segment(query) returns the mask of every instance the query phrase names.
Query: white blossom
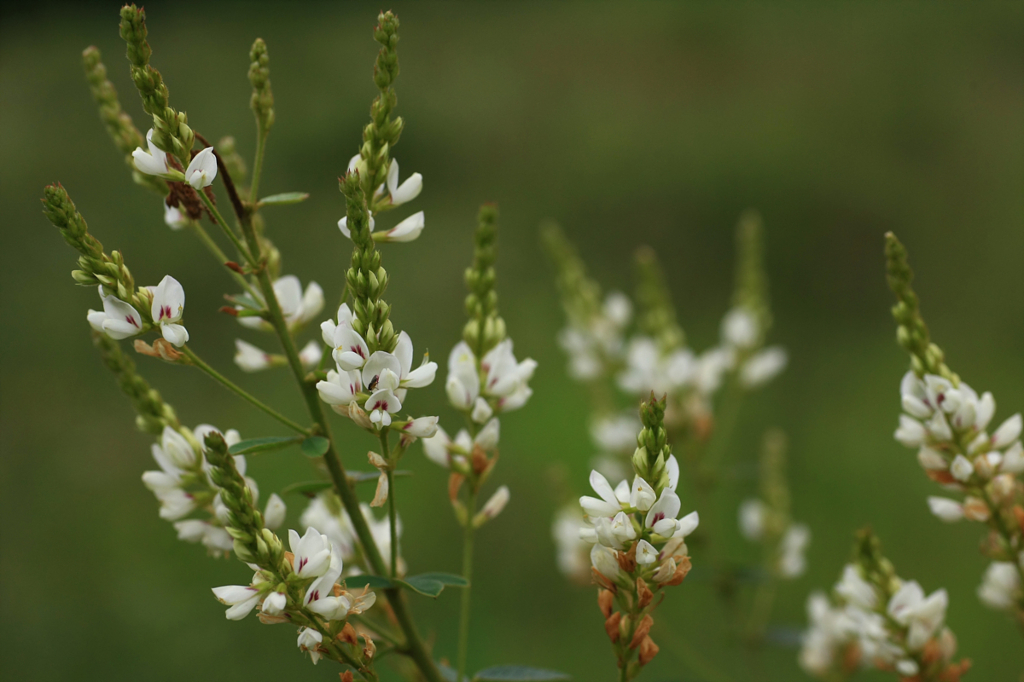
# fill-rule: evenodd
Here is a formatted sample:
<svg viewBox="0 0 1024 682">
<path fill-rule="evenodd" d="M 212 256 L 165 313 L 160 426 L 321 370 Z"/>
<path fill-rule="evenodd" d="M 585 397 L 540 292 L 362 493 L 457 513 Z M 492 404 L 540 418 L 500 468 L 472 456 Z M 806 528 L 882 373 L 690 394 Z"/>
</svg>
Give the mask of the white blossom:
<svg viewBox="0 0 1024 682">
<path fill-rule="evenodd" d="M 240 339 L 235 339 L 236 352 L 234 358 L 235 364 L 241 369 L 246 372 L 257 372 L 271 367 L 273 364 L 272 360 L 273 356 L 254 345 Z"/>
<path fill-rule="evenodd" d="M 216 177 L 218 171 L 216 158 L 213 147 L 207 147 L 196 154 L 192 159 L 185 172 L 185 177 L 188 183 L 195 189 L 199 191 L 211 185 Z"/>
<path fill-rule="evenodd" d="M 318 648 L 322 641 L 322 635 L 314 629 L 305 627 L 299 630 L 297 645 L 301 651 L 308 651 L 314 665 L 317 663 L 321 655 Z"/>
<path fill-rule="evenodd" d="M 303 292 L 300 280 L 295 275 L 286 275 L 276 280 L 273 284 L 273 289 L 284 318 L 289 328 L 294 330 L 314 319 L 322 310 L 324 303 L 323 291 L 319 284 L 311 281 Z M 240 324 L 249 328 L 268 330 L 272 329 L 271 325 L 260 316 L 237 317 Z M 238 311 L 243 309 L 237 306 Z"/>
<path fill-rule="evenodd" d="M 173 230 L 179 230 L 187 226 L 191 222 L 187 215 L 183 214 L 177 207 L 164 203 L 164 218 L 165 224 Z"/>
<path fill-rule="evenodd" d="M 306 370 L 310 370 L 318 366 L 322 357 L 323 351 L 321 344 L 314 340 L 310 340 L 299 352 L 299 361 Z"/>
<path fill-rule="evenodd" d="M 327 537 L 311 527 L 306 530 L 306 534 L 300 537 L 295 530 L 289 529 L 289 544 L 294 557 L 293 567 L 296 574 L 299 578 L 317 577 L 323 574 L 330 566 L 331 554 L 331 543 Z"/>
<path fill-rule="evenodd" d="M 154 323 L 158 325 L 164 338 L 173 345 L 180 347 L 189 340 L 189 335 L 185 327 L 179 323 L 182 318 L 185 300 L 185 296 L 183 288 L 179 282 L 167 274 L 156 287 L 147 287 L 152 295 L 151 315 Z"/>
<path fill-rule="evenodd" d="M 977 593 L 980 600 L 988 607 L 999 610 L 1012 610 L 1021 597 L 1021 585 L 1018 567 L 1011 562 L 997 562 L 990 563 L 986 570 L 982 583 L 978 588 Z"/>
<path fill-rule="evenodd" d="M 745 308 L 737 307 L 729 311 L 724 317 L 721 324 L 721 335 L 724 342 L 728 345 L 743 349 L 751 348 L 758 342 L 760 331 L 755 316 Z"/>
<path fill-rule="evenodd" d="M 811 537 L 809 528 L 804 524 L 793 524 L 788 528 L 781 541 L 778 568 L 780 574 L 783 578 L 792 579 L 798 577 L 806 571 L 806 560 L 804 554 Z"/>
<path fill-rule="evenodd" d="M 272 493 L 267 502 L 264 512 L 264 526 L 272 530 L 275 530 L 282 525 L 285 519 L 287 509 L 285 503 L 276 493 Z"/>
<path fill-rule="evenodd" d="M 392 205 L 397 206 L 411 201 L 417 197 L 422 190 L 423 182 L 421 174 L 415 173 L 410 176 L 403 182 L 399 185 L 399 166 L 396 159 L 392 159 L 388 170 L 386 182 L 388 191 Z"/>
<path fill-rule="evenodd" d="M 740 382 L 745 388 L 752 389 L 764 385 L 776 376 L 786 367 L 788 360 L 788 355 L 782 347 L 774 346 L 759 351 L 747 360 L 740 369 Z"/>
<path fill-rule="evenodd" d="M 928 496 L 927 501 L 931 513 L 943 521 L 950 523 L 958 521 L 964 518 L 964 511 L 962 505 L 956 501 L 948 498 L 933 496 Z"/>
<path fill-rule="evenodd" d="M 167 176 L 169 171 L 168 165 L 166 159 L 166 153 L 158 148 L 152 141 L 154 131 L 151 129 L 147 132 L 146 139 L 148 150 L 144 150 L 139 146 L 133 151 L 132 156 L 136 170 L 144 174 L 160 176 Z"/>
<path fill-rule="evenodd" d="M 103 287 L 99 287 L 100 294 L 103 305 L 103 311 L 88 310 L 87 319 L 91 327 L 95 330 L 104 333 L 112 339 L 119 340 L 134 336 L 142 332 L 142 320 L 140 315 L 134 307 L 112 295 L 105 295 Z"/>
<path fill-rule="evenodd" d="M 231 606 L 225 613 L 225 617 L 230 620 L 242 620 L 255 608 L 260 598 L 260 593 L 258 589 L 252 586 L 229 585 L 211 589 L 220 603 Z"/>
<path fill-rule="evenodd" d="M 760 540 L 763 536 L 764 530 L 764 519 L 766 512 L 766 506 L 760 499 L 751 499 L 743 502 L 739 508 L 739 525 L 742 535 L 749 540 L 756 541 Z"/>
</svg>

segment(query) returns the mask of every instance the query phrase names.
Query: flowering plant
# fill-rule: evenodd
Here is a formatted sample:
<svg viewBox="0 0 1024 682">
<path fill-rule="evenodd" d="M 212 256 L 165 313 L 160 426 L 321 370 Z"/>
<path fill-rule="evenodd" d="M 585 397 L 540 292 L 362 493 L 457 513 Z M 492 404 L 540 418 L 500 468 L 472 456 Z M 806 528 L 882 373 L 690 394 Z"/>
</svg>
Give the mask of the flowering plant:
<svg viewBox="0 0 1024 682">
<path fill-rule="evenodd" d="M 120 250 L 105 250 L 60 184 L 44 189 L 44 213 L 79 256 L 74 281 L 97 288 L 101 305 L 86 312 L 94 344 L 135 409 L 137 427 L 154 438 L 150 453 L 157 467 L 140 475 L 179 539 L 247 564 L 237 583 L 210 588 L 230 621 L 256 615 L 261 623 L 291 625 L 299 652 L 338 663 L 341 680 L 380 680 L 387 661 L 412 680 L 560 680 L 563 673 L 522 666 L 497 666 L 469 672 L 475 539 L 512 499 L 509 485 L 494 485 L 504 415 L 529 405 L 537 363 L 518 352 L 497 306 L 497 207 L 486 203 L 479 212 L 471 262 L 465 272 L 467 321 L 447 357 L 444 393 L 462 422 L 454 428 L 416 405 L 416 390 L 434 384 L 439 366 L 426 354 L 417 362 L 414 342 L 386 297 L 391 280 L 382 245 L 415 241 L 425 233 L 425 212 L 406 209 L 424 190 L 421 173 L 402 175 L 394 153 L 405 125 L 397 115 L 398 18 L 381 12 L 372 37 L 381 45 L 372 74 L 377 91 L 356 155 L 338 154 L 344 211 L 335 234 L 353 248 L 337 306 L 324 315 L 325 290 L 286 271 L 262 209 L 307 201 L 303 191 L 260 195 L 263 166 L 275 114 L 266 43 L 256 39 L 248 57 L 257 142 L 250 175 L 230 136 L 211 144 L 170 101 L 168 86 L 153 65 L 144 11 L 131 4 L 120 11 L 132 81 L 152 122 L 144 136 L 123 110 L 96 48 L 82 53 L 86 76 L 102 119 L 138 185 L 160 196 L 162 217 L 170 230 L 194 234 L 233 283 L 222 312 L 246 334 L 271 334 L 280 348 L 267 352 L 267 342 L 235 338 L 235 365 L 245 373 L 287 368 L 298 385 L 309 415 L 297 421 L 239 386 L 199 356 L 189 342 L 203 331 L 185 326 L 185 286 L 169 273 L 152 286 L 138 286 Z M 567 323 L 557 340 L 568 356 L 568 373 L 592 393 L 590 435 L 596 450 L 587 493 L 559 510 L 553 526 L 558 565 L 569 578 L 597 585 L 597 603 L 620 680 L 634 680 L 671 640 L 663 636 L 700 584 L 709 585 L 728 619 L 728 638 L 751 648 L 788 639 L 771 621 L 778 585 L 804 574 L 811 528 L 794 520 L 785 469 L 786 438 L 778 429 L 766 432 L 756 479 L 738 508 L 724 495 L 740 488 L 730 440 L 745 395 L 766 385 L 788 366 L 787 351 L 768 342 L 772 324 L 760 217 L 750 211 L 739 218 L 735 290 L 713 346 L 696 352 L 679 321 L 666 274 L 651 248 L 636 252 L 637 294 L 602 293 L 560 227 L 547 225 L 541 235 L 554 264 Z M 911 368 L 902 381 L 898 442 L 914 449 L 928 477 L 958 497 L 929 497 L 928 508 L 944 522 L 972 520 L 986 525 L 981 550 L 991 561 L 977 594 L 984 603 L 1024 621 L 1024 457 L 1019 413 L 992 429 L 996 400 L 971 388 L 950 370 L 922 321 L 902 245 L 889 234 L 887 252 L 899 344 L 911 354 Z M 956 639 L 945 623 L 949 596 L 898 577 L 873 535 L 865 531 L 832 594 L 814 593 L 808 602 L 811 629 L 787 642 L 800 644 L 799 662 L 811 675 L 839 679 L 871 666 L 911 681 L 955 682 L 971 667 L 968 660 L 955 661 Z M 418 439 L 425 457 L 447 471 L 446 494 L 462 536 L 462 573 L 411 570 L 416 560 L 402 555 L 401 462 Z M 195 368 L 276 422 L 289 434 L 244 438 L 235 430 L 200 424 L 190 429 L 144 377 L 121 341 L 148 360 Z M 413 617 L 414 599 L 440 596 L 448 587 L 459 590 L 461 610 L 455 651 L 436 651 Z M 318 475 L 262 497 L 245 458 L 289 448 L 309 458 Z M 339 456 L 340 442 L 366 442 L 368 473 Z M 759 546 L 759 559 L 737 559 L 727 540 L 737 534 Z M 729 678 L 699 651 L 684 652 L 690 664 L 710 678 Z M 309 500 L 291 528 L 285 498 L 299 493 Z M 332 428 L 330 411 L 351 423 Z"/>
</svg>

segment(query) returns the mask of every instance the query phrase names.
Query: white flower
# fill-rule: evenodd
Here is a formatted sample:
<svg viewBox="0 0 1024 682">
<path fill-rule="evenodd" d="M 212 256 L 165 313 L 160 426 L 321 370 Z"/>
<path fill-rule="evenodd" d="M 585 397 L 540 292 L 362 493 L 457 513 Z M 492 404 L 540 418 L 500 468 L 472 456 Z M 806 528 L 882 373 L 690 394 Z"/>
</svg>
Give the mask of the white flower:
<svg viewBox="0 0 1024 682">
<path fill-rule="evenodd" d="M 320 496 L 311 501 L 300 517 L 300 526 L 314 528 L 328 537 L 331 543 L 332 549 L 337 547 L 343 557 L 352 557 L 355 552 L 355 533 L 348 515 L 343 510 L 337 514 L 332 511 Z"/>
<path fill-rule="evenodd" d="M 497 418 L 494 418 L 478 432 L 476 438 L 470 438 L 468 431 L 463 429 L 458 432 L 454 440 L 450 438 L 443 428 L 438 426 L 435 435 L 423 439 L 424 451 L 427 457 L 439 465 L 448 469 L 453 461 L 464 467 L 466 459 L 476 444 L 488 451 L 497 445 L 500 427 Z"/>
<path fill-rule="evenodd" d="M 590 484 L 600 499 L 584 495 L 580 500 L 580 504 L 585 514 L 592 517 L 611 517 L 618 513 L 622 508 L 620 501 L 605 477 L 593 469 L 590 475 Z"/>
<path fill-rule="evenodd" d="M 332 547 L 329 564 L 323 575 L 318 578 L 308 587 L 302 603 L 315 612 L 330 620 L 340 620 L 346 616 L 351 605 L 350 601 L 344 597 L 335 594 L 334 590 L 336 582 L 343 571 L 343 556 L 339 547 Z"/>
<path fill-rule="evenodd" d="M 877 597 L 873 587 L 861 577 L 856 567 L 851 564 L 846 564 L 841 579 L 835 586 L 835 592 L 858 608 L 869 610 L 873 610 L 877 602 Z"/>
<path fill-rule="evenodd" d="M 289 329 L 294 330 L 315 318 L 323 308 L 324 302 L 323 291 L 319 284 L 311 281 L 303 292 L 299 279 L 293 275 L 286 275 L 276 280 L 273 285 L 275 295 Z M 268 330 L 272 328 L 268 322 L 260 317 L 237 317 L 239 323 L 247 327 Z"/>
<path fill-rule="evenodd" d="M 285 519 L 287 509 L 285 503 L 276 493 L 271 493 L 264 511 L 264 526 L 270 529 L 274 530 L 281 526 Z"/>
<path fill-rule="evenodd" d="M 608 417 L 597 418 L 592 424 L 590 430 L 591 437 L 597 446 L 603 450 L 611 452 L 632 452 L 637 442 L 637 434 L 642 427 L 641 423 L 634 413 L 630 412 Z"/>
<path fill-rule="evenodd" d="M 319 364 L 322 357 L 323 351 L 321 344 L 314 340 L 310 340 L 299 352 L 299 358 L 300 362 L 305 369 L 310 370 L 314 368 Z"/>
<path fill-rule="evenodd" d="M 252 344 L 240 339 L 235 339 L 236 353 L 234 357 L 234 361 L 237 366 L 244 371 L 249 372 L 254 372 L 263 370 L 272 366 L 272 355 L 266 352 Z"/>
<path fill-rule="evenodd" d="M 378 390 L 369 396 L 364 405 L 364 409 L 368 411 L 370 422 L 380 428 L 385 427 L 390 425 L 392 420 L 391 415 L 398 412 L 401 408 L 401 403 L 397 397 L 389 387 L 384 389 Z"/>
<path fill-rule="evenodd" d="M 373 234 L 373 238 L 379 242 L 409 242 L 415 240 L 422 232 L 425 226 L 425 217 L 423 211 L 419 211 L 406 218 L 400 222 L 394 227 L 386 231 Z"/>
<path fill-rule="evenodd" d="M 498 398 L 496 409 L 500 411 L 509 411 L 520 408 L 532 394 L 527 384 L 532 377 L 537 365 L 536 361 L 529 358 L 518 362 L 513 353 L 513 343 L 511 339 L 506 338 L 485 354 L 481 361 L 481 373 L 485 375 L 482 390 L 485 395 Z"/>
<path fill-rule="evenodd" d="M 1002 448 L 1016 440 L 1021 434 L 1024 424 L 1021 413 L 1017 413 L 1012 416 L 1003 422 L 992 435 L 991 439 L 992 447 L 998 449 Z"/>
<path fill-rule="evenodd" d="M 231 607 L 225 612 L 225 617 L 230 620 L 242 620 L 255 608 L 260 596 L 259 590 L 251 586 L 230 585 L 226 586 L 211 588 L 215 596 L 221 603 Z"/>
<path fill-rule="evenodd" d="M 492 450 L 497 447 L 500 436 L 500 424 L 497 417 L 490 419 L 478 433 L 474 439 L 474 443 L 486 450 Z"/>
<path fill-rule="evenodd" d="M 949 465 L 943 455 L 936 451 L 926 446 L 921 446 L 918 452 L 918 460 L 922 467 L 927 470 L 933 470 L 942 471 L 947 469 Z"/>
<path fill-rule="evenodd" d="M 133 151 L 132 156 L 135 167 L 139 172 L 150 175 L 165 176 L 168 174 L 168 167 L 166 159 L 166 153 L 158 148 L 152 141 L 153 129 L 150 129 L 147 133 L 146 138 L 148 151 L 138 147 Z"/>
<path fill-rule="evenodd" d="M 740 348 L 750 348 L 758 342 L 759 331 L 756 318 L 746 309 L 738 307 L 729 311 L 724 317 L 721 324 L 721 337 L 728 345 Z"/>
<path fill-rule="evenodd" d="M 803 524 L 793 524 L 788 528 L 781 541 L 781 555 L 779 559 L 778 569 L 782 577 L 790 579 L 795 578 L 803 574 L 806 569 L 806 564 L 804 553 L 811 537 L 809 528 Z"/>
<path fill-rule="evenodd" d="M 414 370 L 412 369 L 413 353 L 413 345 L 411 339 L 407 333 L 402 330 L 399 335 L 394 354 L 399 362 L 400 371 L 397 372 L 400 379 L 400 387 L 405 388 L 418 388 L 430 385 L 434 380 L 437 368 L 437 364 L 428 360 L 425 355 L 419 367 Z"/>
<path fill-rule="evenodd" d="M 164 222 L 173 230 L 179 230 L 185 227 L 191 222 L 187 215 L 183 214 L 177 207 L 171 206 L 164 203 Z"/>
<path fill-rule="evenodd" d="M 732 368 L 735 362 L 735 351 L 730 347 L 716 347 L 708 350 L 701 354 L 697 361 L 693 382 L 698 391 L 705 395 L 711 395 L 721 386 L 723 375 Z"/>
<path fill-rule="evenodd" d="M 774 346 L 759 351 L 744 363 L 740 371 L 740 381 L 745 388 L 751 389 L 764 385 L 780 373 L 788 363 L 788 355 L 782 347 Z"/>
<path fill-rule="evenodd" d="M 677 528 L 673 538 L 685 538 L 695 531 L 699 524 L 699 515 L 697 511 L 693 511 L 678 520 Z"/>
<path fill-rule="evenodd" d="M 421 174 L 415 173 L 408 177 L 404 182 L 399 185 L 399 166 L 396 159 L 392 159 L 391 163 L 388 169 L 387 178 L 386 182 L 392 205 L 397 206 L 408 202 L 416 198 L 422 190 L 423 183 Z"/>
<path fill-rule="evenodd" d="M 999 468 L 1001 472 L 1015 474 L 1019 474 L 1024 472 L 1024 446 L 1021 441 L 1017 441 L 1004 451 L 1002 461 Z"/>
<path fill-rule="evenodd" d="M 647 566 L 655 562 L 658 556 L 658 550 L 653 547 L 647 540 L 640 540 L 637 545 L 636 552 L 636 560 L 639 565 Z"/>
<path fill-rule="evenodd" d="M 958 454 L 951 463 L 950 472 L 955 479 L 965 483 L 970 478 L 974 472 L 972 464 L 967 458 L 960 454 Z"/>
<path fill-rule="evenodd" d="M 922 589 L 916 581 L 908 581 L 903 583 L 887 604 L 887 611 L 893 619 L 902 625 L 909 626 L 907 645 L 910 650 L 915 651 L 922 648 L 943 623 L 948 603 L 948 596 L 944 589 L 938 590 L 926 598 Z"/>
<path fill-rule="evenodd" d="M 907 447 L 915 448 L 923 445 L 926 435 L 925 427 L 918 421 L 906 415 L 900 415 L 898 428 L 894 434 L 894 438 L 902 444 Z"/>
<path fill-rule="evenodd" d="M 655 502 L 655 493 L 653 487 L 643 478 L 638 475 L 634 477 L 630 492 L 630 506 L 640 511 L 648 511 Z"/>
<path fill-rule="evenodd" d="M 680 499 L 673 490 L 667 488 L 662 491 L 660 498 L 650 507 L 645 519 L 645 527 L 652 529 L 654 533 L 667 538 L 673 536 L 677 529 L 678 523 L 676 519 L 681 507 Z"/>
<path fill-rule="evenodd" d="M 615 551 L 596 543 L 591 550 L 590 557 L 593 568 L 610 580 L 614 581 L 622 574 L 622 570 L 619 565 L 617 560 Z"/>
<path fill-rule="evenodd" d="M 322 635 L 317 631 L 311 628 L 304 628 L 299 631 L 297 643 L 298 648 L 302 651 L 308 651 L 314 665 L 317 663 L 321 655 L 318 648 L 322 641 Z"/>
<path fill-rule="evenodd" d="M 320 381 L 315 385 L 322 401 L 330 405 L 338 413 L 347 416 L 349 404 L 356 400 L 356 396 L 361 388 L 361 380 L 359 371 L 339 372 L 329 369 L 326 381 Z"/>
<path fill-rule="evenodd" d="M 1020 579 L 1017 568 L 1012 562 L 994 562 L 989 565 L 984 575 L 982 584 L 978 588 L 977 595 L 983 603 L 991 608 L 999 610 L 1009 610 L 1013 609 L 1021 593 Z"/>
<path fill-rule="evenodd" d="M 185 172 L 185 176 L 188 183 L 196 190 L 200 190 L 211 185 L 216 177 L 218 171 L 216 158 L 213 147 L 207 147 L 194 156 Z"/>
<path fill-rule="evenodd" d="M 739 512 L 739 525 L 742 535 L 749 540 L 754 541 L 758 541 L 763 537 L 764 527 L 764 520 L 766 509 L 764 503 L 758 499 L 750 499 L 745 501 L 740 505 Z"/>
<path fill-rule="evenodd" d="M 503 485 L 497 489 L 473 519 L 474 526 L 478 527 L 487 521 L 494 518 L 501 513 L 507 504 L 510 498 L 510 491 L 508 486 Z"/>
<path fill-rule="evenodd" d="M 948 498 L 933 496 L 928 496 L 927 501 L 931 513 L 943 521 L 950 523 L 958 521 L 964 518 L 964 511 L 962 505 L 956 501 Z"/>
<path fill-rule="evenodd" d="M 88 310 L 87 320 L 94 330 L 104 333 L 112 339 L 121 340 L 138 334 L 143 331 L 141 317 L 134 307 L 112 295 L 104 295 L 102 286 L 100 290 L 100 294 L 103 305 L 103 311 Z"/>
<path fill-rule="evenodd" d="M 170 521 L 180 519 L 193 511 L 196 506 L 193 496 L 178 488 L 172 488 L 163 490 L 153 491 L 161 505 L 159 512 L 160 518 Z"/>
<path fill-rule="evenodd" d="M 896 671 L 902 676 L 915 676 L 919 671 L 919 665 L 912 659 L 907 658 L 897 661 L 895 665 Z"/>
<path fill-rule="evenodd" d="M 331 544 L 327 536 L 310 527 L 301 538 L 295 530 L 289 529 L 289 545 L 294 556 L 293 567 L 296 575 L 301 578 L 316 577 L 320 576 L 330 567 L 331 553 Z"/>
<path fill-rule="evenodd" d="M 173 468 L 184 470 L 192 469 L 196 462 L 196 454 L 186 438 L 177 431 L 169 426 L 165 426 L 161 435 L 161 442 L 159 446 L 155 444 L 152 447 L 152 453 L 154 458 L 164 471 L 169 471 Z"/>
<path fill-rule="evenodd" d="M 482 397 L 478 397 L 474 403 L 471 413 L 471 417 L 473 421 L 479 424 L 485 423 L 487 421 L 492 417 L 493 411 L 487 401 Z"/>
<path fill-rule="evenodd" d="M 588 554 L 591 546 L 579 538 L 579 529 L 584 520 L 575 505 L 569 505 L 561 508 L 557 513 L 552 525 L 552 536 L 557 550 L 556 559 L 559 570 L 568 577 L 579 580 L 586 578 L 589 572 Z"/>
<path fill-rule="evenodd" d="M 147 287 L 152 295 L 151 315 L 155 324 L 159 325 L 164 338 L 173 345 L 180 347 L 190 338 L 185 326 L 178 324 L 183 314 L 185 296 L 182 285 L 175 279 L 167 274 L 156 287 Z"/>
<path fill-rule="evenodd" d="M 320 326 L 324 343 L 332 348 L 336 348 L 340 343 L 335 340 L 338 334 L 338 330 L 342 328 L 351 327 L 354 316 L 347 303 L 343 303 L 338 309 L 337 314 L 337 322 L 331 319 L 322 322 Z"/>
<path fill-rule="evenodd" d="M 287 607 L 287 595 L 280 592 L 273 592 L 265 597 L 261 608 L 262 612 L 272 615 L 280 615 Z"/>
</svg>

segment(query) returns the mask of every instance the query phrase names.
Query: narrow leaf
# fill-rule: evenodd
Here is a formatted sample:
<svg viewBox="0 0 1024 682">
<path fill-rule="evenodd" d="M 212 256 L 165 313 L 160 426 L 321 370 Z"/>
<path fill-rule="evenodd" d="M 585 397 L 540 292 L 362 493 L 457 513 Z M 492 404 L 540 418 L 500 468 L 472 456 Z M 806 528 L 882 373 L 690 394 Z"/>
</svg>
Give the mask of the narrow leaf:
<svg viewBox="0 0 1024 682">
<path fill-rule="evenodd" d="M 364 586 L 368 586 L 372 589 L 387 589 L 395 586 L 390 579 L 384 577 L 366 574 L 350 576 L 343 579 L 349 589 L 360 588 Z"/>
<path fill-rule="evenodd" d="M 447 586 L 460 587 L 465 587 L 469 586 L 469 582 L 464 577 L 450 573 L 436 572 L 420 574 L 415 578 L 420 578 L 434 580 Z"/>
<path fill-rule="evenodd" d="M 311 458 L 315 458 L 323 456 L 330 449 L 330 440 L 321 436 L 311 436 L 302 441 L 300 448 L 303 454 Z"/>
<path fill-rule="evenodd" d="M 347 475 L 348 479 L 353 483 L 359 483 L 369 481 L 377 481 L 381 472 L 376 470 L 367 472 L 361 471 L 356 471 L 348 470 Z M 411 476 L 413 472 L 406 470 L 399 470 L 392 472 L 392 477 L 404 477 Z"/>
<path fill-rule="evenodd" d="M 258 202 L 258 206 L 275 205 L 288 205 L 300 203 L 309 198 L 310 194 L 302 192 L 287 192 L 262 198 Z"/>
<path fill-rule="evenodd" d="M 228 452 L 232 455 L 251 454 L 282 449 L 298 443 L 302 437 L 265 437 L 263 438 L 250 439 L 241 441 L 229 447 Z"/>
<path fill-rule="evenodd" d="M 502 665 L 488 668 L 478 672 L 473 678 L 474 682 L 549 682 L 562 681 L 571 679 L 569 675 L 560 672 L 523 666 L 509 665 Z"/>
<path fill-rule="evenodd" d="M 395 583 L 412 590 L 422 595 L 435 598 L 441 594 L 445 587 L 444 583 L 434 579 L 421 576 L 414 576 L 403 580 L 395 580 Z"/>
<path fill-rule="evenodd" d="M 297 493 L 309 497 L 313 497 L 320 492 L 326 490 L 331 489 L 334 485 L 329 481 L 310 481 L 295 483 L 287 486 L 280 492 L 283 494 Z"/>
</svg>

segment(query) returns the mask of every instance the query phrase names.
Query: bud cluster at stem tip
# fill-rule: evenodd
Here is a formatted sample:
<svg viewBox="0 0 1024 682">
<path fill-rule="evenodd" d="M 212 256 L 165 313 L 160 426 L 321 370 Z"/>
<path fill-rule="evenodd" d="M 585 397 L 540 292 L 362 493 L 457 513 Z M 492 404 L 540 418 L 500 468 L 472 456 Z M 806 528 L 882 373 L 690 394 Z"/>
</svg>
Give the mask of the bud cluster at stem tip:
<svg viewBox="0 0 1024 682">
<path fill-rule="evenodd" d="M 463 331 L 463 338 L 478 357 L 482 357 L 506 337 L 506 327 L 502 318 L 498 315 L 497 304 L 498 297 L 495 287 L 496 275 L 494 264 L 496 259 L 497 207 L 492 204 L 487 204 L 481 207 L 478 217 L 479 224 L 475 233 L 475 247 L 473 264 L 465 271 L 465 282 L 469 292 L 465 302 L 468 319 Z"/>
<path fill-rule="evenodd" d="M 685 334 L 677 322 L 675 310 L 664 274 L 653 248 L 643 247 L 636 252 L 635 263 L 638 282 L 636 292 L 636 299 L 639 309 L 637 320 L 638 326 L 643 333 L 656 340 L 662 353 L 669 353 L 685 345 Z"/>
<path fill-rule="evenodd" d="M 269 76 L 269 57 L 266 45 L 262 38 L 257 38 L 250 51 L 250 67 L 248 76 L 253 89 L 250 104 L 258 123 L 261 134 L 266 134 L 274 123 L 275 117 L 273 106 L 274 102 Z"/>
<path fill-rule="evenodd" d="M 340 180 L 340 188 L 346 199 L 347 208 L 346 213 L 348 225 L 354 245 L 351 264 L 346 276 L 348 288 L 353 297 L 353 313 L 352 328 L 364 338 L 371 353 L 380 350 L 391 352 L 396 347 L 398 338 L 389 318 L 391 307 L 382 297 L 388 285 L 389 277 L 382 264 L 382 259 L 371 235 L 370 218 L 363 189 L 360 183 L 358 170 L 353 170 Z"/>
<path fill-rule="evenodd" d="M 666 402 L 665 395 L 658 399 L 652 393 L 648 401 L 641 402 L 640 415 L 643 427 L 637 437 L 638 446 L 632 458 L 632 462 L 635 473 L 649 483 L 657 496 L 669 485 L 669 476 L 666 465 L 671 454 L 668 439 L 668 433 L 664 426 Z"/>
<path fill-rule="evenodd" d="M 544 247 L 557 269 L 556 285 L 561 296 L 563 307 L 571 324 L 578 327 L 587 328 L 593 319 L 599 315 L 601 310 L 601 287 L 587 275 L 586 266 L 573 245 L 566 237 L 559 225 L 553 222 L 548 222 L 541 227 L 541 237 Z"/>
<path fill-rule="evenodd" d="M 131 76 L 140 94 L 145 111 L 153 117 L 153 143 L 160 149 L 175 156 L 184 170 L 191 161 L 191 151 L 196 136 L 187 123 L 187 115 L 183 112 L 176 112 L 169 104 L 169 92 L 159 72 L 149 65 L 152 50 L 148 43 L 144 9 L 132 4 L 121 8 L 120 36 L 125 40 L 127 48 L 126 55 L 131 65 Z"/>
<path fill-rule="evenodd" d="M 220 488 L 220 499 L 229 511 L 226 529 L 234 540 L 234 551 L 240 560 L 264 567 L 278 567 L 283 557 L 282 543 L 271 530 L 265 528 L 262 514 L 255 506 L 251 489 L 236 467 L 234 457 L 228 454 L 228 445 L 220 433 L 213 431 L 206 435 L 203 445 L 206 459 L 210 466 L 209 477 L 214 484 Z"/>
<path fill-rule="evenodd" d="M 897 342 L 911 355 L 911 368 L 919 378 L 927 374 L 938 375 L 952 382 L 954 387 L 959 385 L 959 377 L 952 372 L 944 362 L 944 353 L 937 345 L 931 342 L 927 327 L 920 313 L 918 298 L 911 285 L 913 273 L 909 265 L 906 248 L 891 231 L 885 234 L 886 243 L 885 247 L 888 285 L 898 300 L 892 309 L 892 313 L 897 323 Z"/>
<path fill-rule="evenodd" d="M 99 109 L 100 117 L 119 151 L 125 155 L 126 163 L 134 169 L 131 152 L 144 145 L 144 138 L 132 121 L 131 116 L 122 110 L 116 90 L 107 77 L 107 71 L 101 57 L 100 51 L 93 45 L 83 51 L 83 66 L 92 96 Z M 154 190 L 165 196 L 168 192 L 167 184 L 160 178 L 134 171 L 133 178 L 136 183 Z"/>
<path fill-rule="evenodd" d="M 371 122 L 364 128 L 362 145 L 360 152 L 363 162 L 360 166 L 361 180 L 366 196 L 374 196 L 374 192 L 385 180 L 390 164 L 390 151 L 398 141 L 404 126 L 402 117 L 391 119 L 392 113 L 397 104 L 397 97 L 393 85 L 399 73 L 399 65 L 397 51 L 399 20 L 391 11 L 380 13 L 373 37 L 381 46 L 374 67 L 374 81 L 380 93 L 371 106 Z"/>
<path fill-rule="evenodd" d="M 758 346 L 772 323 L 769 303 L 768 282 L 764 264 L 764 226 L 760 214 L 752 210 L 747 210 L 741 216 L 737 227 L 736 246 L 737 250 L 736 277 L 733 299 L 734 307 L 742 309 L 753 315 L 760 335 Z"/>
<path fill-rule="evenodd" d="M 146 380 L 137 373 L 134 361 L 122 351 L 118 343 L 104 333 L 93 332 L 93 340 L 105 365 L 113 372 L 122 391 L 131 401 L 137 414 L 136 423 L 141 431 L 158 436 L 169 426 L 176 431 L 180 429 L 180 423 L 173 408 L 165 402 L 158 391 L 150 386 Z"/>
</svg>

